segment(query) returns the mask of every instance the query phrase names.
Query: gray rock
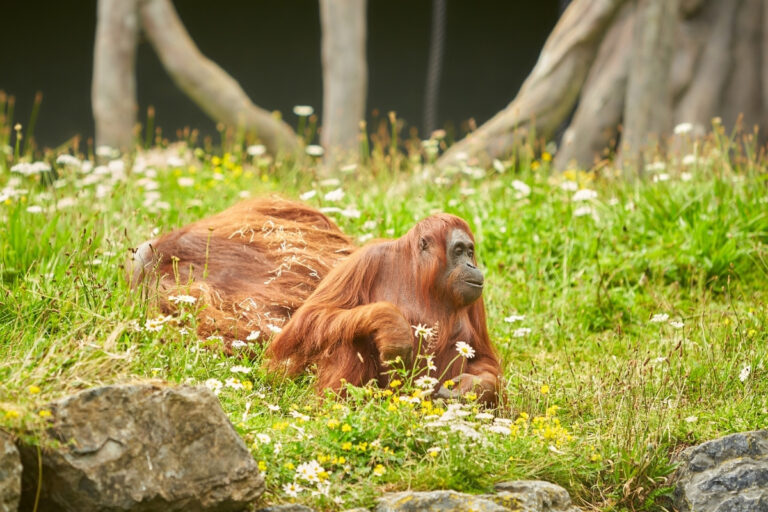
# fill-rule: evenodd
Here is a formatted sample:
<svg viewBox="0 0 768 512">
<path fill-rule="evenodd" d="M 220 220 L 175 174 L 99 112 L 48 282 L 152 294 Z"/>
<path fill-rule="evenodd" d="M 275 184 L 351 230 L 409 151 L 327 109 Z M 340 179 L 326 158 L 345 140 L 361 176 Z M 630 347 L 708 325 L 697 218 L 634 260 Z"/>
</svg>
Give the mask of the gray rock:
<svg viewBox="0 0 768 512">
<path fill-rule="evenodd" d="M 48 434 L 56 448 L 43 450 L 42 487 L 40 511 L 114 511 L 160 512 L 240 511 L 264 492 L 264 481 L 253 458 L 221 409 L 216 397 L 207 388 L 169 387 L 142 384 L 104 387 L 88 390 L 52 403 L 49 407 L 53 415 Z M 24 465 L 22 510 L 31 509 L 37 484 L 37 447 L 21 445 L 21 452 Z"/>
<path fill-rule="evenodd" d="M 701 444 L 684 450 L 678 458 L 680 465 L 671 480 L 676 487 L 673 495 L 674 505 L 681 512 L 768 512 L 768 430 L 757 431 L 735 434 Z"/>
<path fill-rule="evenodd" d="M 271 505 L 264 508 L 260 508 L 254 512 L 315 512 L 315 510 L 309 507 L 303 505 L 297 504 L 280 504 L 278 505 Z"/>
<path fill-rule="evenodd" d="M 485 496 L 508 509 L 522 512 L 579 512 L 578 508 L 573 505 L 569 493 L 562 487 L 546 481 L 521 480 L 517 481 L 500 482 L 493 486 L 497 494 Z"/>
<path fill-rule="evenodd" d="M 551 483 L 542 481 L 510 481 L 496 484 L 494 488 L 498 493 L 486 495 L 470 495 L 446 490 L 426 492 L 403 492 L 386 494 L 379 501 L 376 512 L 436 511 L 445 512 L 457 512 L 469 510 L 480 512 L 579 512 L 578 508 L 573 505 L 567 491 L 561 487 Z"/>
<path fill-rule="evenodd" d="M 376 512 L 416 512 L 420 511 L 449 512 L 460 512 L 471 510 L 478 512 L 507 512 L 511 510 L 486 498 L 445 490 L 427 492 L 402 492 L 385 494 L 379 501 Z"/>
<path fill-rule="evenodd" d="M 10 436 L 0 430 L 0 512 L 17 512 L 21 493 L 21 485 L 22 467 L 19 453 L 15 445 Z"/>
</svg>

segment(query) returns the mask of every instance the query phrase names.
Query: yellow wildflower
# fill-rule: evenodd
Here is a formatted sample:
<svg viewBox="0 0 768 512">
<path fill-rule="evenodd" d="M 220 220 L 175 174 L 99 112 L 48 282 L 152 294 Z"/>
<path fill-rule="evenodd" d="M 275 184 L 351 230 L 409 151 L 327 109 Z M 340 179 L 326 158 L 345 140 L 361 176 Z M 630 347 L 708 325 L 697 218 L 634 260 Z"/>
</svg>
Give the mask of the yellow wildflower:
<svg viewBox="0 0 768 512">
<path fill-rule="evenodd" d="M 43 418 L 51 417 L 52 415 L 51 411 L 45 409 L 38 411 L 38 415 Z"/>
<path fill-rule="evenodd" d="M 41 392 L 41 388 L 35 385 L 30 385 L 28 388 L 29 393 L 32 394 L 37 394 Z"/>
</svg>

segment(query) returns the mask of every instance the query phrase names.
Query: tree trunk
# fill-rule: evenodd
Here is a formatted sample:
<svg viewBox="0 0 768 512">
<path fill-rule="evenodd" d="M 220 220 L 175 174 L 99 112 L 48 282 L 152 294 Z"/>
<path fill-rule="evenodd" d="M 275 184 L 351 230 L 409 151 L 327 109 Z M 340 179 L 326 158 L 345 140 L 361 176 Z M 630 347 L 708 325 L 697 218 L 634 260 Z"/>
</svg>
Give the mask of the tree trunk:
<svg viewBox="0 0 768 512">
<path fill-rule="evenodd" d="M 474 160 L 489 160 L 507 153 L 530 129 L 535 128 L 537 135 L 549 137 L 573 109 L 603 37 L 619 9 L 627 0 L 576 0 L 569 5 L 546 42 L 537 63 L 516 97 L 507 107 L 463 140 L 453 145 L 436 163 L 441 167 L 450 165 L 465 156 Z"/>
<path fill-rule="evenodd" d="M 95 139 L 97 145 L 105 145 L 127 151 L 134 145 L 135 139 L 134 129 L 137 123 L 137 103 L 135 69 L 136 50 L 138 38 L 138 7 L 137 0 L 99 0 L 97 7 L 97 19 L 91 99 L 95 124 Z"/>
<path fill-rule="evenodd" d="M 699 16 L 698 23 L 702 26 L 705 40 L 703 48 L 694 67 L 695 71 L 688 87 L 684 92 L 675 106 L 674 115 L 675 123 L 688 122 L 705 127 L 709 125 L 713 116 L 718 115 L 728 78 L 732 71 L 733 62 L 731 52 L 736 11 L 742 0 L 731 0 L 724 2 L 717 0 L 708 0 Z"/>
<path fill-rule="evenodd" d="M 170 0 L 141 0 L 140 14 L 143 28 L 164 66 L 176 84 L 208 115 L 215 120 L 231 126 L 241 126 L 248 132 L 256 134 L 270 151 L 275 154 L 281 151 L 298 152 L 299 142 L 292 129 L 285 123 L 275 118 L 268 112 L 254 105 L 236 81 L 212 61 L 203 56 L 185 29 Z M 124 0 L 113 0 L 118 3 Z"/>
<path fill-rule="evenodd" d="M 742 115 L 745 130 L 751 131 L 755 125 L 761 124 L 763 107 L 761 84 L 762 35 L 763 0 L 743 0 L 743 3 L 738 10 L 734 21 L 734 38 L 732 48 L 733 71 L 729 73 L 725 87 L 727 95 L 724 99 L 721 112 L 719 112 L 726 126 L 733 126 Z"/>
<path fill-rule="evenodd" d="M 634 26 L 634 50 L 628 79 L 624 118 L 624 127 L 622 139 L 622 159 L 626 177 L 631 170 L 632 176 L 642 174 L 644 167 L 644 152 L 648 149 L 660 145 L 663 137 L 671 132 L 672 124 L 672 93 L 670 85 L 671 67 L 673 57 L 675 29 L 678 11 L 678 0 L 639 0 L 636 11 L 636 20 Z"/>
<path fill-rule="evenodd" d="M 360 123 L 365 117 L 367 82 L 366 39 L 366 0 L 319 0 L 322 33 L 323 107 L 323 119 L 321 133 L 321 143 L 326 151 L 326 163 L 332 166 L 345 161 L 355 161 L 358 155 Z"/>
<path fill-rule="evenodd" d="M 423 139 L 429 137 L 437 128 L 437 114 L 441 74 L 445 42 L 445 29 L 447 0 L 432 0 L 432 12 L 430 28 L 430 41 L 424 99 Z"/>
<path fill-rule="evenodd" d="M 586 168 L 591 167 L 606 148 L 616 146 L 618 131 L 624 109 L 629 68 L 632 52 L 632 39 L 634 19 L 634 3 L 627 3 L 622 9 L 601 44 L 595 61 L 584 85 L 582 94 L 574 116 L 565 132 L 554 162 L 555 168 L 561 170 L 571 166 Z"/>
</svg>

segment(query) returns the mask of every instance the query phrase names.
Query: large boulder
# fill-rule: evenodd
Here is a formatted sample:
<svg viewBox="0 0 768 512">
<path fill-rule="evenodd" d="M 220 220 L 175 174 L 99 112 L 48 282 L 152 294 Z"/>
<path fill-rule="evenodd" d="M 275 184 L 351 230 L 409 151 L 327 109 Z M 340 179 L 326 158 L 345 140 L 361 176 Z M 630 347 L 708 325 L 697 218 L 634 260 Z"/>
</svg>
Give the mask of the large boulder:
<svg viewBox="0 0 768 512">
<path fill-rule="evenodd" d="M 409 491 L 385 494 L 379 501 L 376 512 L 417 512 L 421 511 L 450 512 L 460 512 L 470 510 L 478 512 L 509 512 L 510 509 L 500 505 L 489 499 L 448 490 L 439 490 L 426 492 L 413 492 Z"/>
<path fill-rule="evenodd" d="M 768 512 L 768 429 L 735 434 L 701 444 L 684 450 L 679 457 L 680 466 L 671 479 L 675 486 L 673 497 L 675 507 L 681 512 Z"/>
<path fill-rule="evenodd" d="M 497 494 L 492 496 L 495 502 L 503 504 L 518 512 L 579 512 L 578 508 L 573 505 L 569 493 L 562 487 L 546 481 L 526 480 L 499 482 L 493 487 Z"/>
<path fill-rule="evenodd" d="M 111 386 L 87 390 L 52 403 L 47 407 L 52 413 L 52 423 L 43 442 L 41 499 L 39 511 L 121 511 L 160 512 L 240 511 L 264 492 L 264 481 L 253 458 L 221 409 L 216 397 L 207 389 L 184 386 L 174 387 L 140 384 Z M 38 483 L 37 447 L 20 445 L 24 465 L 22 509 L 31 508 Z"/>
<path fill-rule="evenodd" d="M 316 512 L 311 508 L 310 507 L 298 504 L 279 504 L 277 505 L 272 505 L 256 510 L 256 512 Z"/>
<path fill-rule="evenodd" d="M 444 490 L 425 492 L 404 492 L 385 494 L 380 500 L 375 512 L 411 512 L 422 511 L 459 512 L 469 510 L 480 512 L 579 512 L 578 508 L 574 507 L 567 491 L 561 487 L 551 483 L 542 481 L 510 481 L 496 484 L 494 488 L 497 493 L 486 495 L 471 495 Z"/>
<path fill-rule="evenodd" d="M 10 436 L 0 431 L 0 512 L 17 512 L 21 493 L 21 483 L 22 467 L 19 453 L 15 445 Z"/>
</svg>

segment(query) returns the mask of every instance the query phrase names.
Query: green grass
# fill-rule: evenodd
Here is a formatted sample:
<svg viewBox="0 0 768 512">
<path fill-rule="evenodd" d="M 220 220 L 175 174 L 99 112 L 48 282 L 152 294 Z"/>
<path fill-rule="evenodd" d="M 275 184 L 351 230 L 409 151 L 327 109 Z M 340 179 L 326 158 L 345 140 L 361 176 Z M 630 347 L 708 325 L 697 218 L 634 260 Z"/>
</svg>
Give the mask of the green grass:
<svg viewBox="0 0 768 512">
<path fill-rule="evenodd" d="M 721 435 L 768 426 L 768 380 L 766 376 L 766 304 L 768 215 L 765 165 L 747 142 L 737 144 L 719 132 L 694 146 L 699 162 L 686 166 L 671 157 L 666 170 L 670 180 L 621 182 L 609 171 L 556 173 L 530 148 L 487 169 L 465 168 L 440 174 L 430 170 L 413 140 L 404 152 L 381 140 L 358 169 L 339 174 L 340 184 L 322 184 L 313 162 L 252 158 L 234 144 L 226 154 L 179 145 L 164 150 L 184 162 L 162 159 L 141 172 L 130 166 L 136 155 L 127 155 L 124 180 L 54 164 L 55 175 L 22 176 L 9 171 L 19 160 L 10 149 L 0 158 L 0 330 L 0 426 L 34 441 L 48 420 L 41 412 L 47 401 L 89 386 L 146 379 L 188 384 L 225 383 L 219 394 L 222 406 L 266 473 L 269 502 L 294 501 L 332 510 L 370 505 L 380 492 L 410 488 L 487 492 L 497 480 L 524 478 L 546 479 L 567 487 L 577 504 L 598 510 L 661 510 L 673 454 L 682 447 Z M 347 401 L 314 394 L 311 375 L 286 381 L 264 371 L 261 358 L 226 357 L 179 325 L 190 324 L 195 305 L 156 332 L 139 328 L 158 315 L 127 287 L 121 266 L 131 248 L 152 236 L 226 208 L 247 192 L 251 197 L 276 192 L 293 199 L 312 189 L 319 193 L 307 202 L 320 207 L 356 207 L 360 218 L 331 214 L 345 232 L 353 236 L 399 237 L 417 220 L 439 210 L 467 218 L 477 237 L 477 252 L 489 284 L 485 296 L 489 328 L 504 362 L 506 398 L 494 421 L 471 402 L 462 406 L 402 398 L 413 393 L 412 376 L 404 375 L 401 389 L 353 389 Z M 434 424 L 448 407 L 463 407 L 464 433 Z M 296 477 L 298 467 L 313 460 L 323 467 L 318 483 Z M 574 203 L 572 185 L 597 192 L 597 198 Z M 341 186 L 346 195 L 341 201 L 325 201 L 324 194 Z M 305 490 L 290 498 L 283 486 L 295 481 Z M 530 195 L 519 197 L 517 179 L 530 187 Z M 236 364 L 250 369 L 248 374 L 231 372 Z M 178 178 L 191 178 L 193 186 L 181 186 Z M 525 318 L 506 321 L 512 313 Z"/>
</svg>

